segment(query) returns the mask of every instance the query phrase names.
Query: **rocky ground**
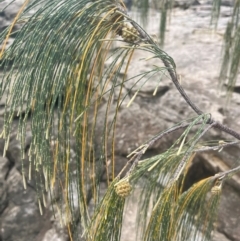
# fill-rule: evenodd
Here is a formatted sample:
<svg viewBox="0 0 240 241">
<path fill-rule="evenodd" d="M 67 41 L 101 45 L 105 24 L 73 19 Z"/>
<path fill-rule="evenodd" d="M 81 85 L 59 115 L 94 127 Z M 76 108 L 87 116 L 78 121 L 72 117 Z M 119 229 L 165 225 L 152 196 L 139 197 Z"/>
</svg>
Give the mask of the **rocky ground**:
<svg viewBox="0 0 240 241">
<path fill-rule="evenodd" d="M 181 77 L 181 83 L 193 101 L 204 111 L 212 114 L 214 118 L 236 130 L 240 130 L 240 93 L 234 93 L 229 107 L 225 108 L 224 92 L 218 90 L 218 80 L 224 31 L 226 25 L 231 15 L 231 8 L 227 3 L 222 9 L 218 26 L 216 31 L 209 27 L 211 15 L 211 5 L 206 1 L 199 1 L 200 5 L 193 5 L 187 9 L 179 8 L 174 8 L 168 24 L 164 49 L 175 60 L 178 73 Z M 44 214 L 40 217 L 35 186 L 29 183 L 27 190 L 23 189 L 21 172 L 22 166 L 20 159 L 20 146 L 13 131 L 6 157 L 0 157 L 0 241 L 66 241 L 70 240 L 65 229 L 54 218 L 50 207 L 44 210 Z M 194 116 L 194 114 L 175 89 L 172 83 L 166 78 L 162 80 L 157 94 L 153 97 L 157 79 L 153 79 L 147 83 L 136 98 L 130 108 L 125 108 L 130 98 L 125 100 L 119 114 L 116 135 L 116 169 L 120 169 L 126 161 L 126 156 L 133 150 L 155 134 L 166 129 L 184 119 Z M 240 241 L 240 176 L 236 176 L 224 185 L 219 211 L 219 217 L 214 236 L 215 241 Z M 202 178 L 239 164 L 240 146 L 225 148 L 220 152 L 214 151 L 203 153 L 196 156 L 188 174 L 188 181 L 189 185 Z M 125 217 L 122 241 L 135 241 L 134 231 L 136 227 L 134 216 L 137 212 L 136 203 L 138 192 L 129 199 Z M 134 61 L 130 66 L 128 76 L 150 69 L 153 60 L 145 61 L 140 60 L 145 55 L 138 51 L 134 56 Z M 152 9 L 149 13 L 148 26 L 145 27 L 152 36 L 157 35 L 160 18 L 159 14 Z M 176 137 L 177 133 L 157 142 L 145 155 L 153 155 L 168 147 Z M 205 137 L 205 140 L 224 139 L 229 137 L 217 130 L 213 130 Z M 4 101 L 0 102 L 0 125 L 3 126 Z M 27 142 L 25 148 L 27 152 L 31 139 L 31 134 L 30 129 L 27 134 Z M 138 12 L 133 8 L 129 15 L 138 18 Z M 1 140 L 0 145 L 2 155 L 4 140 Z M 128 88 L 133 83 L 129 82 L 124 86 Z"/>
</svg>

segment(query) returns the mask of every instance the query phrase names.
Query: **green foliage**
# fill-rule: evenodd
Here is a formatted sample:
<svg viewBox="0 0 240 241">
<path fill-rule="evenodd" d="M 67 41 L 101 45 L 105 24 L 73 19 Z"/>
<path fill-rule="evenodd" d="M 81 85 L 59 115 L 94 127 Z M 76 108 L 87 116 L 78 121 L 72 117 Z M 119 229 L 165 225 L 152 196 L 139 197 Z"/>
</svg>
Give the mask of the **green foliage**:
<svg viewBox="0 0 240 241">
<path fill-rule="evenodd" d="M 209 240 L 212 229 L 221 188 L 223 176 L 215 176 L 201 181 L 183 193 L 184 178 L 194 154 L 199 148 L 198 143 L 201 138 L 214 124 L 208 114 L 201 114 L 177 125 L 171 129 L 157 135 L 133 152 L 125 168 L 131 167 L 124 178 L 120 180 L 120 174 L 110 182 L 108 178 L 108 191 L 99 203 L 99 183 L 101 168 L 109 162 L 109 153 L 114 167 L 114 142 L 117 114 L 122 102 L 127 97 L 122 95 L 123 84 L 130 80 L 120 73 L 127 73 L 134 51 L 144 51 L 159 61 L 159 65 L 153 65 L 151 70 L 132 77 L 135 81 L 132 88 L 144 77 L 148 82 L 153 75 L 168 74 L 171 79 L 176 79 L 175 63 L 136 22 L 129 18 L 123 3 L 116 0 L 73 0 L 59 1 L 31 0 L 26 2 L 11 26 L 3 32 L 0 38 L 3 43 L 12 33 L 13 24 L 23 24 L 22 28 L 15 33 L 16 37 L 14 43 L 6 50 L 2 50 L 2 65 L 4 69 L 4 76 L 1 83 L 0 96 L 7 92 L 3 130 L 1 136 L 6 139 L 5 152 L 8 146 L 13 119 L 17 115 L 19 119 L 18 138 L 21 142 L 23 160 L 26 128 L 30 120 L 33 138 L 29 152 L 29 170 L 21 169 L 25 186 L 27 177 L 31 181 L 32 175 L 36 176 L 39 202 L 45 191 L 49 191 L 54 204 L 54 190 L 57 186 L 63 193 L 61 211 L 68 216 L 67 224 L 69 228 L 75 221 L 74 213 L 79 212 L 86 239 L 90 241 L 111 240 L 120 240 L 125 199 L 139 182 L 145 179 L 139 204 L 140 210 L 138 220 L 141 240 L 183 240 L 190 235 L 195 239 L 200 231 L 204 234 L 202 240 Z M 183 133 L 165 153 L 140 161 L 141 156 L 151 145 L 158 138 L 177 129 L 182 129 Z M 100 137 L 95 135 L 99 112 L 103 98 L 107 101 L 101 139 L 102 147 L 95 147 L 94 139 Z M 162 1 L 161 40 L 163 41 L 168 7 L 172 5 L 172 1 Z M 96 207 L 92 216 L 88 212 L 88 197 L 89 191 L 93 197 Z M 116 94 L 117 101 L 113 118 L 108 115 Z M 71 147 L 73 140 L 76 146 L 76 157 L 72 157 Z M 78 195 L 76 206 L 72 196 L 74 188 Z M 130 101 L 128 107 L 144 85 L 144 83 L 135 93 Z M 143 10 L 148 7 L 148 1 L 142 1 Z M 30 15 L 31 9 L 38 9 L 35 14 Z M 105 63 L 110 57 L 112 61 L 107 67 Z M 122 43 L 112 48 L 116 41 Z M 210 192 L 216 185 L 218 191 Z M 232 60 L 238 65 L 238 60 Z M 178 91 L 183 91 L 178 85 Z M 194 232 L 190 227 L 195 226 Z M 111 139 L 111 146 L 107 143 Z M 234 41 L 240 41 L 237 37 Z M 149 211 L 151 216 L 147 218 Z"/>
<path fill-rule="evenodd" d="M 232 91 L 236 83 L 240 65 L 240 57 L 239 52 L 240 40 L 239 35 L 240 37 L 239 15 L 240 7 L 240 1 L 238 0 L 236 1 L 232 1 L 233 6 L 232 15 L 225 32 L 224 38 L 223 57 L 221 64 L 220 74 L 219 79 L 221 87 L 225 85 L 227 86 L 227 101 L 229 101 L 231 96 Z M 220 14 L 222 0 L 214 0 L 213 3 L 212 18 L 212 22 L 217 29 L 217 25 Z"/>
<path fill-rule="evenodd" d="M 115 186 L 118 185 L 118 177 L 109 185 L 107 192 L 103 198 L 103 199 L 95 211 L 92 221 L 88 229 L 88 236 L 87 240 L 91 241 L 92 240 L 120 240 L 122 223 L 123 210 L 125 202 L 125 198 L 118 195 L 115 190 Z"/>
</svg>

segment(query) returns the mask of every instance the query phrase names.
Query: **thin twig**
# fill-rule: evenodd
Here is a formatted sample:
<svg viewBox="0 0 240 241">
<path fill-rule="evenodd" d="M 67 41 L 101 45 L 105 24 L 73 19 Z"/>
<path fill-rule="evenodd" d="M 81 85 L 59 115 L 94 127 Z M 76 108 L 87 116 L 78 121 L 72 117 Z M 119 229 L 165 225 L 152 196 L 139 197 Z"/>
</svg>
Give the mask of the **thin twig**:
<svg viewBox="0 0 240 241">
<path fill-rule="evenodd" d="M 179 92 L 185 100 L 190 107 L 199 115 L 202 115 L 203 113 L 191 100 L 186 93 L 180 84 L 177 77 L 176 72 L 175 74 L 172 68 L 171 69 L 169 63 L 164 59 L 162 59 L 162 61 L 167 69 L 169 74 L 171 78 L 173 83 Z"/>
<path fill-rule="evenodd" d="M 214 127 L 223 131 L 226 133 L 227 133 L 236 138 L 239 140 L 240 140 L 240 133 L 239 133 L 228 127 L 218 122 L 215 122 L 216 124 Z"/>
<path fill-rule="evenodd" d="M 240 144 L 240 141 L 231 141 L 233 142 L 228 142 L 221 144 L 220 144 L 217 146 L 206 146 L 202 148 L 195 150 L 193 151 L 198 153 L 201 152 L 202 152 L 214 150 L 214 151 L 218 150 L 219 152 L 223 149 L 222 148 L 229 146 L 237 145 Z"/>
<path fill-rule="evenodd" d="M 175 131 L 189 126 L 192 123 L 182 123 L 182 124 L 171 128 L 159 134 L 153 138 L 140 148 L 139 147 L 139 151 L 135 150 L 132 154 L 128 155 L 128 157 L 134 154 L 126 164 L 122 170 L 119 174 L 118 176 L 120 176 L 123 171 L 127 168 L 127 166 L 131 165 L 131 167 L 128 172 L 127 172 L 125 176 L 131 175 L 130 174 L 134 168 L 138 163 L 141 158 L 146 151 L 150 147 L 158 140 L 167 135 Z M 199 124 L 198 122 L 197 124 Z"/>
<path fill-rule="evenodd" d="M 134 168 L 138 163 L 142 156 L 146 151 L 148 149 L 157 141 L 161 139 L 163 137 L 167 135 L 180 129 L 182 129 L 189 126 L 189 125 L 193 123 L 183 123 L 181 124 L 173 127 L 159 134 L 150 140 L 144 145 L 142 147 L 139 151 L 136 151 L 134 155 L 132 157 L 127 163 L 126 166 L 130 165 L 130 164 L 132 165 L 127 174 L 125 175 L 129 175 L 132 171 Z M 195 123 L 195 125 L 201 124 L 200 121 L 199 123 Z M 131 155 L 130 153 L 129 157 Z"/>
<path fill-rule="evenodd" d="M 221 180 L 229 178 L 233 175 L 237 173 L 238 172 L 240 172 L 240 165 L 238 166 L 237 167 L 230 170 L 218 173 L 213 177 L 216 177 L 217 179 L 221 179 Z"/>
<path fill-rule="evenodd" d="M 132 163 L 134 162 L 136 165 L 140 159 L 145 152 L 147 148 L 148 150 L 155 142 L 159 140 L 166 135 L 170 134 L 171 133 L 180 129 L 182 129 L 189 126 L 192 123 L 182 123 L 182 124 L 171 128 L 161 133 L 153 138 L 145 144 L 146 147 L 138 152 L 129 160 L 131 164 Z M 199 124 L 198 122 L 197 124 Z"/>
<path fill-rule="evenodd" d="M 188 159 L 189 155 L 191 155 L 193 148 L 196 144 L 203 136 L 206 133 L 215 125 L 217 124 L 215 122 L 211 124 L 212 125 L 207 126 L 205 130 L 193 141 L 191 145 L 185 153 L 184 156 L 178 166 L 176 171 L 175 172 L 173 176 L 172 181 L 175 181 L 178 177 L 179 175 L 182 171 L 185 166 L 186 163 Z"/>
<path fill-rule="evenodd" d="M 169 129 L 161 133 L 156 136 L 149 142 L 151 144 L 148 146 L 152 146 L 153 144 L 164 136 L 173 132 L 179 129 L 181 129 L 187 127 L 191 124 L 193 123 L 182 123 L 182 124 L 178 126 L 172 127 Z M 196 125 L 199 124 L 201 123 L 196 123 Z"/>
</svg>

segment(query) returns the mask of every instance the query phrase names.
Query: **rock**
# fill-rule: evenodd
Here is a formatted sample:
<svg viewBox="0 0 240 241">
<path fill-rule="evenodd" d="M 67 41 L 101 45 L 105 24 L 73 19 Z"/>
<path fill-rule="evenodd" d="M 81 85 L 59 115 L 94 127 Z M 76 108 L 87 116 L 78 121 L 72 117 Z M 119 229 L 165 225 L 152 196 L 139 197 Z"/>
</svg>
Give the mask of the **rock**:
<svg viewBox="0 0 240 241">
<path fill-rule="evenodd" d="M 7 205 L 8 200 L 7 197 L 7 189 L 6 178 L 9 171 L 9 162 L 6 158 L 2 157 L 0 157 L 0 215 L 6 207 Z"/>
<path fill-rule="evenodd" d="M 8 20 L 12 20 L 16 15 L 21 7 L 24 3 L 26 1 L 22 0 L 18 0 L 13 2 L 12 0 L 5 0 L 3 1 L 2 1 L 0 5 L 0 9 L 4 9 L 3 13 L 2 11 L 2 16 L 3 16 Z M 14 3 L 11 3 L 12 2 Z"/>
<path fill-rule="evenodd" d="M 6 27 L 10 25 L 10 21 L 7 20 L 4 16 L 0 16 L 0 32 L 4 30 Z"/>
<path fill-rule="evenodd" d="M 10 172 L 8 177 L 6 181 L 7 189 L 7 196 L 8 206 L 6 207 L 1 215 L 0 236 L 2 241 L 24 241 L 27 239 L 37 241 L 41 241 L 43 237 L 48 230 L 52 228 L 52 224 L 50 218 L 52 214 L 51 209 L 43 208 L 43 214 L 41 217 L 39 209 L 39 204 L 37 200 L 37 192 L 28 185 L 26 191 L 23 186 L 23 180 L 22 176 L 14 166 Z"/>
<path fill-rule="evenodd" d="M 7 196 L 7 187 L 5 182 L 1 182 L 0 180 L 0 215 L 7 206 L 8 201 Z"/>
<path fill-rule="evenodd" d="M 220 4 L 222 5 L 220 6 L 224 6 L 233 7 L 234 5 L 234 0 L 221 0 Z M 213 4 L 213 0 L 202 0 L 201 2 L 205 4 L 211 4 L 212 5 Z"/>
<path fill-rule="evenodd" d="M 13 168 L 9 174 L 9 176 L 7 180 L 8 190 L 8 199 L 16 205 L 19 206 L 26 204 L 33 203 L 37 202 L 36 201 L 36 193 L 32 188 L 24 189 L 23 180 L 23 178 L 16 168 Z"/>
<path fill-rule="evenodd" d="M 213 241 L 229 241 L 231 240 L 224 235 L 225 234 L 220 233 L 217 231 L 215 231 L 212 238 Z"/>
<path fill-rule="evenodd" d="M 234 188 L 227 184 L 226 183 L 223 187 L 223 193 L 221 197 L 219 208 L 218 225 L 217 230 L 222 233 L 231 240 L 235 241 L 240 240 L 240 224 L 239 220 L 240 214 L 240 208 L 239 204 L 240 202 L 240 198 L 239 191 L 234 190 Z"/>
<path fill-rule="evenodd" d="M 30 240 L 36 240 L 35 238 L 40 231 L 43 226 L 44 226 L 44 222 L 43 220 L 39 215 L 39 210 L 37 205 L 33 203 L 27 203 L 29 204 L 24 204 L 20 206 L 9 206 L 5 211 L 2 216 L 1 235 L 3 241 L 16 241 L 14 240 L 22 241 L 26 241 L 26 238 Z"/>
<path fill-rule="evenodd" d="M 178 7 L 184 9 L 186 9 L 192 6 L 199 5 L 200 5 L 199 1 L 197 0 L 177 0 L 175 1 L 174 2 L 174 7 Z"/>
<path fill-rule="evenodd" d="M 5 1 L 1 1 L 0 6 L 1 15 L 0 18 L 0 32 L 6 29 L 12 22 L 20 9 L 25 1 L 23 0 L 17 0 L 13 2 L 12 0 L 3 0 Z M 21 27 L 19 24 L 15 24 L 15 25 L 13 28 L 13 32 L 17 30 Z M 12 38 L 10 38 L 8 41 L 7 45 L 6 47 L 10 46 L 13 41 Z M 11 37 L 14 37 L 13 34 Z M 1 45 L 0 49 L 2 47 Z"/>
<path fill-rule="evenodd" d="M 51 229 L 47 231 L 44 236 L 42 240 L 43 241 L 67 241 L 69 240 L 68 237 L 65 237 L 54 229 Z"/>
<path fill-rule="evenodd" d="M 9 171 L 9 163 L 8 159 L 4 157 L 0 157 L 0 180 L 1 182 L 5 181 L 5 180 L 7 177 L 7 175 Z"/>
</svg>

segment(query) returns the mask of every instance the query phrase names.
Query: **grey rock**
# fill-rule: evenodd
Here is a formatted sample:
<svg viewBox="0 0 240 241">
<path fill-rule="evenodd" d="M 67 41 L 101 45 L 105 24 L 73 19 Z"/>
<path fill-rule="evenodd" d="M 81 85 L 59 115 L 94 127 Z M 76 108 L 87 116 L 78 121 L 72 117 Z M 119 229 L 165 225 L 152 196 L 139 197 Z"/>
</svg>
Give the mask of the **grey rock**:
<svg viewBox="0 0 240 241">
<path fill-rule="evenodd" d="M 0 232 L 0 236 L 2 239 L 2 241 L 11 241 L 15 240 L 24 241 L 28 238 L 29 240 L 40 241 L 49 228 L 50 230 L 52 226 L 50 220 L 51 210 L 43 208 L 43 216 L 40 215 L 39 206 L 37 199 L 37 192 L 28 185 L 26 190 L 24 189 L 22 176 L 17 169 L 13 167 L 8 176 L 6 181 L 7 189 L 7 198 L 8 204 L 5 208 L 1 216 Z"/>
<path fill-rule="evenodd" d="M 229 241 L 232 240 L 228 238 L 223 234 L 217 231 L 215 231 L 212 238 L 213 241 Z"/>
<path fill-rule="evenodd" d="M 229 185 L 225 184 L 223 188 L 223 194 L 221 198 L 220 206 L 219 206 L 218 227 L 218 231 L 222 233 L 230 239 L 235 241 L 240 240 L 240 224 L 239 220 L 240 214 L 240 208 L 239 204 L 240 202 L 240 198 L 239 191 L 234 190 L 234 188 Z"/>
<path fill-rule="evenodd" d="M 184 9 L 186 9 L 192 6 L 199 5 L 200 5 L 199 1 L 197 0 L 177 0 L 175 1 L 174 2 L 174 7 L 178 7 Z"/>
<path fill-rule="evenodd" d="M 26 239 L 31 240 L 35 240 L 36 235 L 40 232 L 40 228 L 43 224 L 43 222 L 41 218 L 39 218 L 39 212 L 38 207 L 36 204 L 32 203 L 27 203 L 29 204 L 24 204 L 20 206 L 12 206 L 7 209 L 2 216 L 1 235 L 3 241 L 16 241 L 14 240 L 22 241 L 26 241 Z"/>
<path fill-rule="evenodd" d="M 69 240 L 68 237 L 64 237 L 63 235 L 56 231 L 58 230 L 54 229 L 49 229 L 45 234 L 42 240 L 43 241 L 67 241 Z"/>
<path fill-rule="evenodd" d="M 1 16 L 0 17 L 0 31 L 3 31 L 6 27 L 10 25 L 10 21 L 8 21 L 5 17 Z"/>
<path fill-rule="evenodd" d="M 236 1 L 233 0 L 221 0 L 221 4 L 222 6 L 226 6 L 230 7 L 234 6 L 234 2 Z M 212 5 L 213 4 L 213 0 L 202 0 L 201 2 L 204 4 L 208 4 Z"/>
<path fill-rule="evenodd" d="M 8 159 L 4 157 L 0 157 L 0 181 L 3 181 L 1 182 L 5 181 L 6 178 L 9 170 L 9 163 Z"/>
<path fill-rule="evenodd" d="M 26 204 L 35 203 L 36 201 L 36 193 L 33 189 L 28 187 L 26 190 L 24 189 L 23 182 L 23 178 L 22 176 L 16 168 L 14 167 L 9 174 L 9 176 L 7 180 L 8 190 L 8 199 L 16 205 L 19 206 Z"/>
<path fill-rule="evenodd" d="M 21 7 L 25 1 L 23 0 L 19 0 L 15 1 L 12 3 L 11 4 L 12 0 L 5 0 L 0 3 L 0 10 L 4 9 L 2 13 L 2 15 L 6 18 L 4 19 L 11 20 L 16 16 L 16 15 Z"/>
<path fill-rule="evenodd" d="M 0 180 L 0 215 L 7 206 L 8 201 L 7 196 L 7 187 L 5 182 L 1 182 Z"/>
<path fill-rule="evenodd" d="M 0 157 L 0 215 L 6 207 L 7 205 L 8 200 L 7 197 L 7 189 L 6 178 L 9 171 L 9 162 L 6 158 L 2 157 Z"/>
</svg>

